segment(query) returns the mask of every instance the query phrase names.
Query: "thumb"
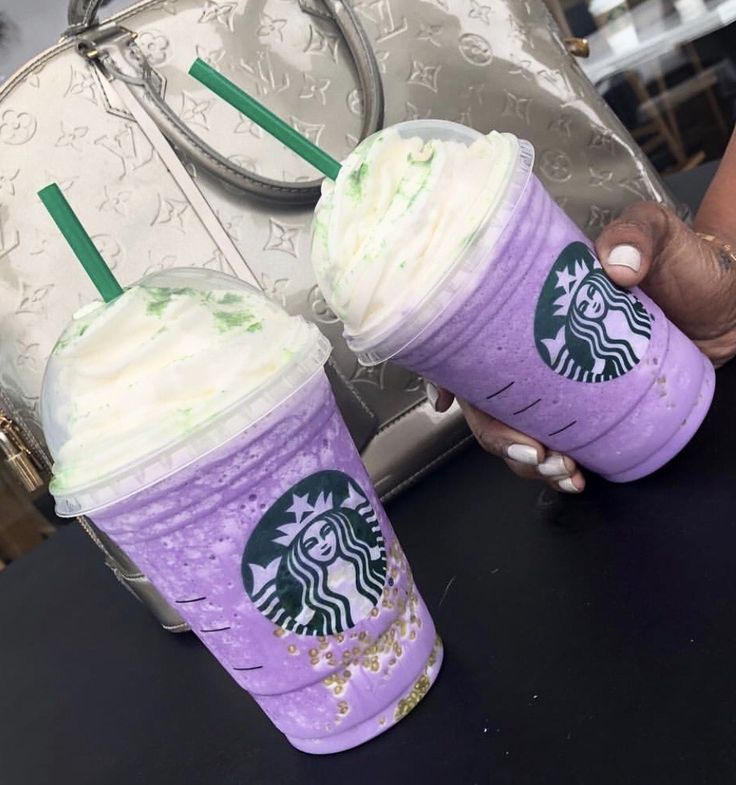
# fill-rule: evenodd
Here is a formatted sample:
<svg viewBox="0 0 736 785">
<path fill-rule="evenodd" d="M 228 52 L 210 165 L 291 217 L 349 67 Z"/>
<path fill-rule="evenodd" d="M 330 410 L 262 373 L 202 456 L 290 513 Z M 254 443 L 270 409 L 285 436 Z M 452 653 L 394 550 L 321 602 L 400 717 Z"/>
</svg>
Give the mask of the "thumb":
<svg viewBox="0 0 736 785">
<path fill-rule="evenodd" d="M 619 218 L 603 229 L 596 243 L 597 254 L 606 272 L 614 283 L 627 288 L 638 285 L 649 275 L 653 267 L 663 255 L 666 245 L 670 242 L 673 231 L 672 222 L 680 223 L 678 219 L 671 215 L 661 206 L 652 202 L 642 202 L 629 206 Z"/>
<path fill-rule="evenodd" d="M 628 207 L 619 219 L 613 222 L 602 231 L 596 244 L 596 249 L 605 271 L 616 284 L 627 288 L 638 285 L 657 303 L 669 319 L 691 338 L 697 341 L 707 355 L 721 362 L 733 353 L 733 342 L 736 335 L 736 269 L 722 263 L 715 247 L 702 239 L 670 211 L 653 202 L 641 202 Z"/>
</svg>

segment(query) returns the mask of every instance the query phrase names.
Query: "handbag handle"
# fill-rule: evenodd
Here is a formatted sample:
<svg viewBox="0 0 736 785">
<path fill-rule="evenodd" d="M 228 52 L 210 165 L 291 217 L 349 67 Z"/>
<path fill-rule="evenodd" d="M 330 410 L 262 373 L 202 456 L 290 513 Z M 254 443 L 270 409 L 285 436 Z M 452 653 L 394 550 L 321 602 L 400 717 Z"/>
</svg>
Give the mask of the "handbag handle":
<svg viewBox="0 0 736 785">
<path fill-rule="evenodd" d="M 96 37 L 94 27 L 100 0 L 70 0 L 68 16 L 70 25 L 66 35 L 77 35 L 79 51 L 88 58 L 97 59 L 110 75 L 142 89 L 147 97 L 150 114 L 169 141 L 196 164 L 230 186 L 249 195 L 290 206 L 314 204 L 319 199 L 322 177 L 310 181 L 282 182 L 257 175 L 230 161 L 205 142 L 180 119 L 162 97 L 161 80 L 140 49 L 132 40 L 128 44 L 128 49 L 140 67 L 140 76 L 131 76 L 120 71 L 100 45 L 102 41 Z M 384 104 L 383 88 L 377 62 L 369 40 L 353 8 L 344 0 L 321 0 L 325 10 L 303 6 L 300 0 L 302 11 L 334 22 L 343 36 L 354 63 L 363 100 L 363 114 L 360 138 L 364 138 L 382 127 Z M 99 29 L 106 44 L 111 40 L 108 32 Z"/>
</svg>

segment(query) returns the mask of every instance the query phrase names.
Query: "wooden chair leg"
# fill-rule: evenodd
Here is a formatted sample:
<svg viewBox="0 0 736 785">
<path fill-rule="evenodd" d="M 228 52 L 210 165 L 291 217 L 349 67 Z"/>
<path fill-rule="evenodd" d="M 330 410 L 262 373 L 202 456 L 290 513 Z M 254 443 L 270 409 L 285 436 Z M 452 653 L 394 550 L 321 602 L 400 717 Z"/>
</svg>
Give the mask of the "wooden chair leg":
<svg viewBox="0 0 736 785">
<path fill-rule="evenodd" d="M 707 100 L 712 113 L 724 138 L 728 136 L 728 128 L 720 106 L 712 87 L 706 87 L 704 91 Z M 700 75 L 704 72 L 702 62 L 696 48 L 692 42 L 688 42 L 684 48 L 696 74 Z"/>
<path fill-rule="evenodd" d="M 684 166 L 686 162 L 686 157 L 684 151 L 678 142 L 668 125 L 657 110 L 648 113 L 649 125 L 656 129 L 656 133 L 660 136 L 678 166 Z M 646 105 L 651 100 L 651 96 L 638 75 L 634 71 L 629 71 L 624 74 L 635 94 L 640 105 Z"/>
</svg>

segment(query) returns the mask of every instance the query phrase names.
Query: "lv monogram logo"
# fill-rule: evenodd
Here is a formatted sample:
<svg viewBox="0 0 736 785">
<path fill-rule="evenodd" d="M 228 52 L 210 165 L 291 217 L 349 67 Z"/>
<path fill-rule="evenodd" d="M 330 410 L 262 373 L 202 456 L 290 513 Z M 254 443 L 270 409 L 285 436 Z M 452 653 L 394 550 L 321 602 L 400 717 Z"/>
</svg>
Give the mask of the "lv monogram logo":
<svg viewBox="0 0 736 785">
<path fill-rule="evenodd" d="M 260 97 L 276 94 L 286 91 L 290 85 L 290 78 L 287 72 L 282 72 L 279 76 L 275 72 L 268 51 L 261 50 L 257 53 L 255 62 L 247 62 L 241 59 L 240 66 L 256 81 L 256 88 Z"/>
<path fill-rule="evenodd" d="M 390 0 L 374 0 L 374 2 L 357 6 L 358 10 L 362 12 L 364 16 L 377 25 L 379 34 L 376 39 L 377 42 L 382 43 L 402 33 L 408 29 L 408 24 L 405 17 L 400 17 L 398 20 L 394 19 L 393 11 L 391 5 Z"/>
<path fill-rule="evenodd" d="M 153 148 L 146 142 L 138 142 L 132 126 L 128 126 L 113 137 L 106 135 L 95 140 L 95 144 L 99 145 L 117 157 L 122 168 L 121 179 L 128 175 L 130 171 L 136 171 L 153 159 Z"/>
<path fill-rule="evenodd" d="M 4 227 L 2 222 L 0 222 L 0 258 L 2 258 L 16 248 L 19 244 L 20 239 L 18 230 L 9 230 L 7 226 Z"/>
</svg>

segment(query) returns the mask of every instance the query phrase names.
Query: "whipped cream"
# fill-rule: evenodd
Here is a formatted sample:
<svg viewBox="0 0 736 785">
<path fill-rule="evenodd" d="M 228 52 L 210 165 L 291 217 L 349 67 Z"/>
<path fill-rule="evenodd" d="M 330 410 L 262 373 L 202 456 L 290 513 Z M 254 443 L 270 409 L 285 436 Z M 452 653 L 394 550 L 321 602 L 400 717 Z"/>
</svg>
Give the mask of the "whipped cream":
<svg viewBox="0 0 736 785">
<path fill-rule="evenodd" d="M 55 346 L 44 383 L 43 408 L 44 425 L 55 460 L 52 491 L 59 493 L 84 487 L 181 440 L 272 380 L 296 355 L 315 342 L 316 330 L 301 319 L 292 317 L 254 290 L 155 287 L 144 285 L 133 286 L 113 302 L 80 309 Z"/>
<path fill-rule="evenodd" d="M 318 283 L 328 304 L 345 325 L 347 334 L 355 336 L 400 318 L 421 301 L 450 270 L 485 221 L 501 203 L 519 158 L 519 144 L 515 136 L 493 132 L 468 145 L 458 141 L 427 140 L 401 136 L 398 130 L 390 128 L 365 139 L 345 161 L 335 182 L 324 180 L 313 226 L 312 259 Z"/>
</svg>

